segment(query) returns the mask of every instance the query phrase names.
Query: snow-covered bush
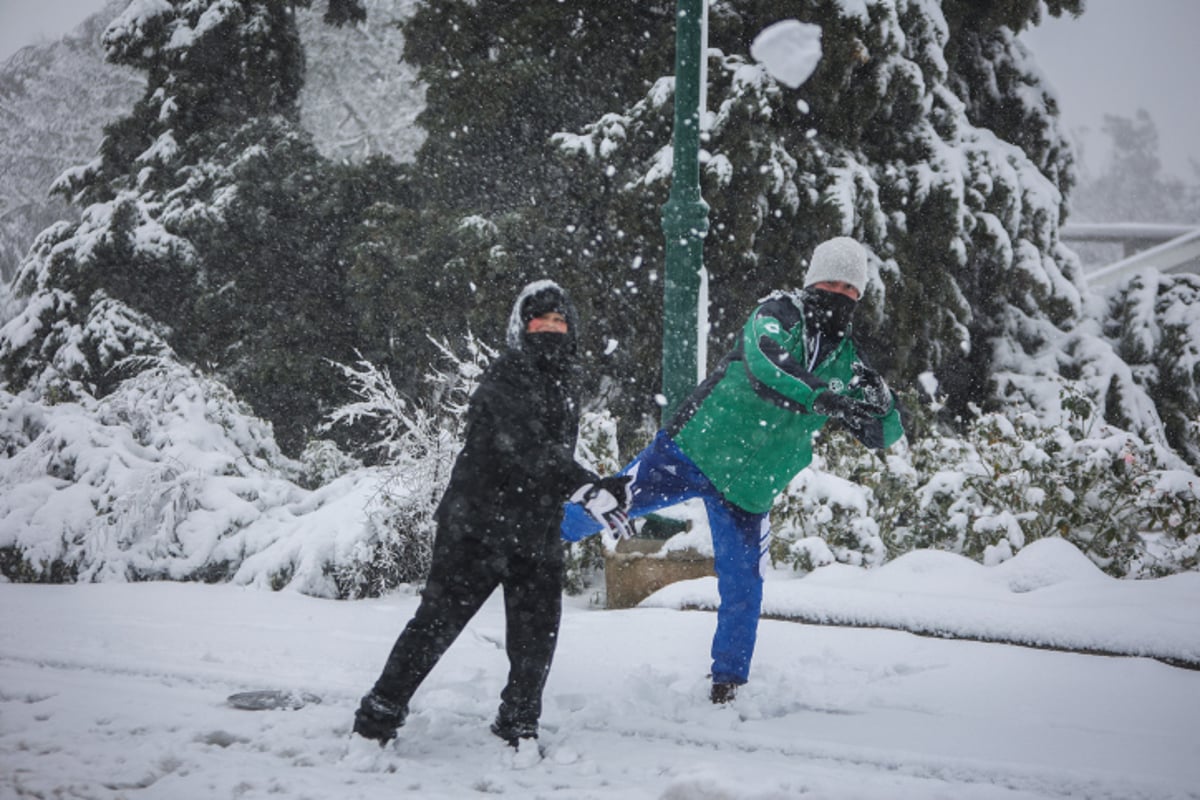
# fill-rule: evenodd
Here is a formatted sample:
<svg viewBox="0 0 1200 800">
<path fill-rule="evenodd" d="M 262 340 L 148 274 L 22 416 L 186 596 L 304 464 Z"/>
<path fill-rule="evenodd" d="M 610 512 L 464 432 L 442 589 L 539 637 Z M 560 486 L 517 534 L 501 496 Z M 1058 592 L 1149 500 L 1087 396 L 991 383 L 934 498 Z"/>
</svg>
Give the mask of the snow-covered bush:
<svg viewBox="0 0 1200 800">
<path fill-rule="evenodd" d="M 776 538 L 772 557 L 804 571 L 831 561 L 872 566 L 911 549 L 944 549 L 990 564 L 1003 562 L 1032 541 L 1056 535 L 1070 541 L 1106 572 L 1118 577 L 1150 577 L 1196 568 L 1200 544 L 1200 477 L 1177 467 L 1178 461 L 1163 447 L 1104 423 L 1092 402 L 1072 382 L 1062 381 L 1060 391 L 1064 419 L 1051 422 L 1027 412 L 979 414 L 961 437 L 937 432 L 920 403 L 910 397 L 915 427 L 927 430 L 900 451 L 881 456 L 864 450 L 847 435 L 826 436 L 817 464 L 794 479 L 773 513 Z"/>
<path fill-rule="evenodd" d="M 466 355 L 461 357 L 444 341 L 434 342 L 444 359 L 445 367 L 432 366 L 426 377 L 430 395 L 416 402 L 401 396 L 387 371 L 363 359 L 353 365 L 336 365 L 347 380 L 356 400 L 335 410 L 322 428 L 326 431 L 338 425 L 363 425 L 370 433 L 364 454 L 375 453 L 386 466 L 380 468 L 386 478 L 368 504 L 366 535 L 355 546 L 349 558 L 332 569 L 340 597 L 376 596 L 403 583 L 420 582 L 429 570 L 435 531 L 434 514 L 448 483 L 451 470 L 462 445 L 468 401 L 486 367 L 497 352 L 467 332 L 465 345 Z"/>
<path fill-rule="evenodd" d="M 1173 469 L 1176 460 L 1162 447 L 1104 423 L 1091 401 L 1065 381 L 1061 390 L 1066 417 L 1063 425 L 1048 425 L 1031 414 L 983 415 L 971 426 L 964 443 L 954 442 L 952 460 L 938 464 L 944 443 L 933 437 L 913 448 L 929 448 L 929 466 L 941 466 L 917 488 L 915 513 L 904 530 L 897 528 L 896 549 L 944 546 L 990 564 L 1003 561 L 1029 542 L 1054 535 L 1067 539 L 1107 572 L 1119 577 L 1144 577 L 1195 568 L 1200 539 L 1200 479 L 1185 470 Z M 1175 542 L 1169 553 L 1153 554 L 1145 534 L 1167 537 Z"/>
<path fill-rule="evenodd" d="M 891 509 L 880 499 L 891 494 L 887 489 L 894 487 L 911 493 L 913 472 L 903 455 L 891 454 L 881 457 L 863 449 L 850 436 L 839 433 L 820 435 L 813 466 L 797 475 L 776 502 L 771 515 L 773 539 L 771 545 L 772 558 L 806 572 L 834 561 L 866 567 L 880 566 L 890 555 L 880 518 L 886 519 Z"/>
<path fill-rule="evenodd" d="M 86 392 L 61 402 L 41 401 L 0 390 L 0 445 L 6 456 L 0 463 L 0 570 L 8 579 L 28 581 L 175 580 L 228 580 L 252 549 L 238 534 L 270 511 L 296 501 L 301 493 L 290 479 L 298 466 L 281 455 L 268 425 L 250 415 L 225 387 L 164 357 L 149 365 L 143 358 L 140 371 L 99 400 Z"/>
</svg>

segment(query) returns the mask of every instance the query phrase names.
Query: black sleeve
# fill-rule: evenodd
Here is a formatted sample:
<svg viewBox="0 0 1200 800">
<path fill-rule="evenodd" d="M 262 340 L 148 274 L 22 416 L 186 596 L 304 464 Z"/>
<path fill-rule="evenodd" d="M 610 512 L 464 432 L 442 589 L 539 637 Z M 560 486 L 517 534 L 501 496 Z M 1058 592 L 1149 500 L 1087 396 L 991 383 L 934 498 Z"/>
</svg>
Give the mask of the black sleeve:
<svg viewBox="0 0 1200 800">
<path fill-rule="evenodd" d="M 784 297 L 777 297 L 760 305 L 744 326 L 740 347 L 747 377 L 755 391 L 763 399 L 785 408 L 808 412 L 818 390 L 826 388 L 826 384 L 812 373 L 805 362 L 806 352 L 802 311 L 794 302 Z"/>
</svg>

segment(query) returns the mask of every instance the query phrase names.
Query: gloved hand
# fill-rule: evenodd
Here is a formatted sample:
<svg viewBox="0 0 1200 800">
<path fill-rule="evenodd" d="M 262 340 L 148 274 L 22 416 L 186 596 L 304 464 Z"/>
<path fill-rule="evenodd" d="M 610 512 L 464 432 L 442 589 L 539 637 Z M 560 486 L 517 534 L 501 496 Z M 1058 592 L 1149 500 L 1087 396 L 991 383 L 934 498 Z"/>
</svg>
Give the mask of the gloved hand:
<svg viewBox="0 0 1200 800">
<path fill-rule="evenodd" d="M 812 409 L 814 413 L 838 419 L 847 422 L 851 422 L 869 413 L 865 403 L 850 397 L 839 394 L 831 390 L 826 390 L 817 396 L 812 405 Z"/>
<path fill-rule="evenodd" d="M 617 500 L 622 511 L 628 511 L 631 504 L 631 497 L 630 486 L 633 480 L 633 475 L 611 475 L 600 478 L 595 484 L 599 489 L 609 491 Z"/>
<path fill-rule="evenodd" d="M 863 394 L 863 403 L 874 416 L 882 416 L 888 413 L 892 407 L 892 401 L 891 392 L 881 375 L 875 370 L 861 362 L 855 362 L 852 366 L 855 377 L 851 382 L 851 386 L 860 388 Z"/>
<path fill-rule="evenodd" d="M 632 524 L 626 512 L 629 506 L 630 496 L 628 485 L 632 479 L 630 476 L 610 476 L 582 486 L 571 496 L 570 501 L 581 504 L 593 518 L 597 520 L 611 536 L 618 540 L 631 538 L 635 532 Z"/>
</svg>

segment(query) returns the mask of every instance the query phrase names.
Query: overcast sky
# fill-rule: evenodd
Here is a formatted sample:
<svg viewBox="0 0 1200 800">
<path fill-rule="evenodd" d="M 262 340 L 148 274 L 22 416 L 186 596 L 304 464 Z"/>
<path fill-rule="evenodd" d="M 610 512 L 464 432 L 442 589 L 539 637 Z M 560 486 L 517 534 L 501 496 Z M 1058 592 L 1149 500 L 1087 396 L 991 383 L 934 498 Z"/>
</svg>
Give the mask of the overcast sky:
<svg viewBox="0 0 1200 800">
<path fill-rule="evenodd" d="M 0 0 L 0 61 L 7 60 L 17 49 L 28 44 L 56 40 L 75 27 L 91 14 L 103 8 L 106 0 Z"/>
<path fill-rule="evenodd" d="M 1200 75 L 1200 0 L 1086 0 L 1086 12 L 1079 18 L 1047 19 L 1040 27 L 1022 35 L 1058 93 L 1064 122 L 1084 149 L 1086 162 L 1093 171 L 1099 167 L 1108 143 L 1100 130 L 1104 113 L 1132 117 L 1140 107 L 1149 112 L 1158 129 L 1164 170 L 1194 183 L 1198 179 L 1191 162 L 1200 170 L 1200 95 L 1196 85 Z"/>
<path fill-rule="evenodd" d="M 1160 132 L 1160 154 L 1167 172 L 1197 182 L 1191 164 L 1200 160 L 1200 92 L 1195 85 L 1200 74 L 1200 48 L 1196 40 L 1200 27 L 1200 0 L 1086 0 L 1087 10 L 1080 19 L 1048 20 L 1039 28 L 1023 35 L 1060 97 L 1064 122 L 1083 148 L 1087 166 L 1096 172 L 1106 156 L 1107 142 L 1100 130 L 1104 113 L 1132 117 L 1140 107 L 1149 111 Z M 0 0 L 0 60 L 5 60 L 20 47 L 33 42 L 57 39 L 103 5 L 105 0 Z"/>
</svg>

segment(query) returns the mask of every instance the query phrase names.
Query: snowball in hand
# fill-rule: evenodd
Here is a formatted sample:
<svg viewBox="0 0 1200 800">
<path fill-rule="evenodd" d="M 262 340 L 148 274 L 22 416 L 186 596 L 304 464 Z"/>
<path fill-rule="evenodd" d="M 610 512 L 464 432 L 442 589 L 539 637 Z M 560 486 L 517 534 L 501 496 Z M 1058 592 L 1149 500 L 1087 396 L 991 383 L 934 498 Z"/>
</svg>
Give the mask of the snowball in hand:
<svg viewBox="0 0 1200 800">
<path fill-rule="evenodd" d="M 764 66 L 770 75 L 789 88 L 797 88 L 807 80 L 815 69 L 821 57 L 821 30 L 819 26 L 791 19 L 778 22 L 762 30 L 755 39 L 751 47 L 751 56 Z"/>
</svg>

